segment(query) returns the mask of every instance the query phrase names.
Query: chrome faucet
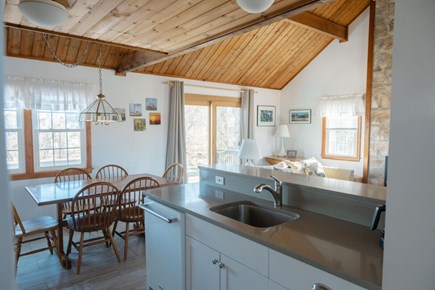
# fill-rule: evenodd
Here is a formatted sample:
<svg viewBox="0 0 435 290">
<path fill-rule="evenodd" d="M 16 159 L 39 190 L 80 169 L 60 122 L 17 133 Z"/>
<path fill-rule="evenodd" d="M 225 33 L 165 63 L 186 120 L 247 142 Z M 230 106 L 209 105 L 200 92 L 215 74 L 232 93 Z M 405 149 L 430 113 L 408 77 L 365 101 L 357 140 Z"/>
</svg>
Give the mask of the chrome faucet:
<svg viewBox="0 0 435 290">
<path fill-rule="evenodd" d="M 265 190 L 269 191 L 272 195 L 274 199 L 274 207 L 282 206 L 282 181 L 281 181 L 274 176 L 272 175 L 270 176 L 274 181 L 274 189 L 269 185 L 264 183 L 260 184 L 259 184 L 254 188 L 254 192 L 259 193 Z"/>
</svg>

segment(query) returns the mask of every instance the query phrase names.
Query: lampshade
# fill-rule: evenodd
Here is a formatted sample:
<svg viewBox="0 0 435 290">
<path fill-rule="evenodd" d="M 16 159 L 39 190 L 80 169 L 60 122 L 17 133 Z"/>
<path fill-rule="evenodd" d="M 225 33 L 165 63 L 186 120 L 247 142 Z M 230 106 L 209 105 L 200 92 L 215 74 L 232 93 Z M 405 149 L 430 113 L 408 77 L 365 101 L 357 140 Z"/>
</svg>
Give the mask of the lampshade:
<svg viewBox="0 0 435 290">
<path fill-rule="evenodd" d="M 89 121 L 95 123 L 96 125 L 101 124 L 107 125 L 113 122 L 121 122 L 122 118 L 120 114 L 106 101 L 103 93 L 102 84 L 102 76 L 101 59 L 102 55 L 100 46 L 98 58 L 98 62 L 99 82 L 99 94 L 97 95 L 97 99 L 81 112 L 79 118 L 80 121 Z"/>
<path fill-rule="evenodd" d="M 245 11 L 249 13 L 260 13 L 270 8 L 274 1 L 275 0 L 236 0 L 237 4 Z"/>
<path fill-rule="evenodd" d="M 278 125 L 275 134 L 276 137 L 290 137 L 290 135 L 289 130 L 287 125 Z"/>
<path fill-rule="evenodd" d="M 55 1 L 49 0 L 21 0 L 18 6 L 19 9 L 24 16 L 36 25 L 45 27 L 50 28 L 58 26 L 62 24 L 68 18 L 68 14 L 66 8 L 61 4 Z"/>
<path fill-rule="evenodd" d="M 248 160 L 245 165 L 246 166 L 254 166 L 252 162 L 252 159 L 260 159 L 261 157 L 259 147 L 256 140 L 254 139 L 243 139 L 242 142 L 240 150 L 238 156 L 241 159 L 246 159 Z"/>
<path fill-rule="evenodd" d="M 105 96 L 101 93 L 97 95 L 97 99 L 88 106 L 85 110 L 80 113 L 79 120 L 82 121 L 88 121 L 92 122 L 96 124 L 103 124 L 107 125 L 112 122 L 121 122 L 122 120 L 121 115 L 105 100 Z"/>
</svg>

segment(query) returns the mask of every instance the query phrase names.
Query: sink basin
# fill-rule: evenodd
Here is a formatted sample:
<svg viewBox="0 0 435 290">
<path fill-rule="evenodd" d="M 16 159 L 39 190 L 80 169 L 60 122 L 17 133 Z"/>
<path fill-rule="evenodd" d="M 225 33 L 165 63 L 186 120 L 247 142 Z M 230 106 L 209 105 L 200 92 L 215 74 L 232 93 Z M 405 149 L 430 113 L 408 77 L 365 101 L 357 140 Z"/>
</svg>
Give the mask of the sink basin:
<svg viewBox="0 0 435 290">
<path fill-rule="evenodd" d="M 295 220 L 299 218 L 298 214 L 292 212 L 288 212 L 284 213 L 265 208 L 248 201 L 242 201 L 238 202 L 230 203 L 212 207 L 211 206 L 210 210 L 216 213 L 223 215 L 227 217 L 252 226 L 255 227 L 265 228 L 275 226 L 287 222 Z"/>
</svg>

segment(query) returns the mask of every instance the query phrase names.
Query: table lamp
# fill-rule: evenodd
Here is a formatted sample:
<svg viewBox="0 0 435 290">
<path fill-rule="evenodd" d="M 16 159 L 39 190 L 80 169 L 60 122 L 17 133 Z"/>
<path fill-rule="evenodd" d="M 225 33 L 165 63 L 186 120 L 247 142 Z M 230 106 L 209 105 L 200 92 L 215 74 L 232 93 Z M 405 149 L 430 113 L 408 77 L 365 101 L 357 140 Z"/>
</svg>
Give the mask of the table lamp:
<svg viewBox="0 0 435 290">
<path fill-rule="evenodd" d="M 254 139 L 243 139 L 242 142 L 240 150 L 238 156 L 238 158 L 243 159 L 241 160 L 247 159 L 247 162 L 243 165 L 253 167 L 254 165 L 252 162 L 253 159 L 260 159 L 261 157 L 259 148 L 256 140 Z"/>
<path fill-rule="evenodd" d="M 281 142 L 280 147 L 276 154 L 278 156 L 286 156 L 286 151 L 284 145 L 284 138 L 286 138 L 290 137 L 290 135 L 289 130 L 287 125 L 279 125 L 276 130 L 275 135 L 277 137 L 281 138 Z"/>
</svg>

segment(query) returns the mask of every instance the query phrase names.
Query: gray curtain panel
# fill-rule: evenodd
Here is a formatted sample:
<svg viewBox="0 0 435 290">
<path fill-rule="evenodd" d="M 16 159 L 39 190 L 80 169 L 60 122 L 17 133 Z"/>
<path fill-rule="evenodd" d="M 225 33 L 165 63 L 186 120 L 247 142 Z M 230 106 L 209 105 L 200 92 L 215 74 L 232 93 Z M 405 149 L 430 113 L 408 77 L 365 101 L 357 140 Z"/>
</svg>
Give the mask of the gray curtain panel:
<svg viewBox="0 0 435 290">
<path fill-rule="evenodd" d="M 255 122 L 254 117 L 255 117 L 254 108 L 254 93 L 255 93 L 253 89 L 247 89 L 241 93 L 241 119 L 240 117 L 241 123 L 241 140 L 246 139 L 255 139 L 254 132 L 254 126 Z"/>
<path fill-rule="evenodd" d="M 184 83 L 180 81 L 174 81 L 170 83 L 169 116 L 167 146 L 166 163 L 166 167 L 174 163 L 181 163 L 185 169 L 187 169 L 186 158 L 186 148 L 185 125 L 184 98 L 185 100 L 184 91 Z M 187 178 L 185 173 L 184 178 L 184 183 L 186 182 Z"/>
</svg>

